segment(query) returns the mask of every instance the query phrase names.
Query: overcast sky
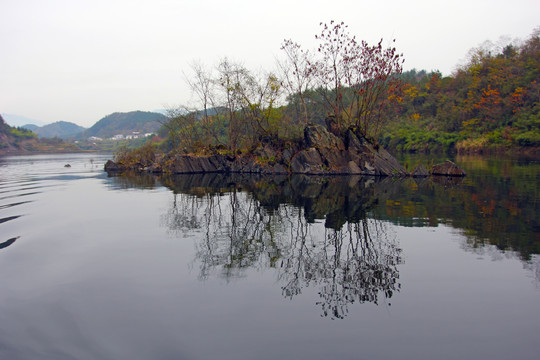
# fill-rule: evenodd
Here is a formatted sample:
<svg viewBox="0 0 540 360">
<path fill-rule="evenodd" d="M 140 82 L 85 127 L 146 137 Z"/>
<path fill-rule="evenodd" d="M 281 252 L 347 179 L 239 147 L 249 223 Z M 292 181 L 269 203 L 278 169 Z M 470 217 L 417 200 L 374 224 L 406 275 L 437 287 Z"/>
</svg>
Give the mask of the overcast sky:
<svg viewBox="0 0 540 360">
<path fill-rule="evenodd" d="M 177 1 L 157 0 L 87 0 L 0 0 L 0 113 L 17 114 L 45 122 L 68 121 L 87 127 L 110 113 L 138 110 L 148 111 L 188 103 L 191 98 L 183 74 L 189 72 L 189 64 L 198 60 L 213 66 L 223 57 L 242 62 L 250 69 L 274 69 L 283 39 L 290 38 L 309 48 L 315 47 L 314 35 L 320 31 L 319 22 L 344 21 L 352 34 L 373 44 L 381 38 L 388 40 L 395 38 L 397 50 L 405 55 L 405 69 L 439 70 L 447 76 L 464 60 L 469 50 L 487 40 L 498 41 L 501 36 L 526 39 L 540 23 L 540 0 L 488 0 L 416 1 L 310 0 L 306 1 L 206 0 Z"/>
</svg>

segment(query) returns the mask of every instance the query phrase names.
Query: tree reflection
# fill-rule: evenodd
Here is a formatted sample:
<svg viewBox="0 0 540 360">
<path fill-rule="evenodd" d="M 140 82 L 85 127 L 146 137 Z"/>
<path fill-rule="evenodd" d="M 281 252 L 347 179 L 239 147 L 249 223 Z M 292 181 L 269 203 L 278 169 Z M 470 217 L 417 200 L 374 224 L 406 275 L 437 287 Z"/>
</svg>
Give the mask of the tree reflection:
<svg viewBox="0 0 540 360">
<path fill-rule="evenodd" d="M 348 304 L 356 302 L 371 302 L 378 304 L 379 294 L 389 299 L 399 289 L 397 265 L 401 263 L 400 250 L 395 242 L 395 238 L 386 236 L 388 232 L 384 223 L 371 219 L 364 219 L 354 223 L 348 223 L 340 230 L 326 229 L 322 237 L 304 236 L 309 234 L 307 227 L 296 232 L 301 236 L 291 237 L 291 245 L 281 261 L 281 270 L 279 275 L 284 284 L 282 290 L 283 296 L 290 297 L 300 294 L 303 288 L 313 284 L 318 287 L 321 300 L 317 303 L 322 306 L 323 315 L 335 318 L 342 318 L 347 315 Z"/>
<path fill-rule="evenodd" d="M 172 233 L 181 236 L 202 235 L 202 241 L 196 242 L 196 261 L 199 265 L 199 277 L 204 280 L 214 273 L 228 280 L 243 276 L 246 269 L 276 268 L 283 296 L 290 298 L 301 294 L 305 287 L 316 287 L 323 316 L 342 318 L 348 314 L 348 304 L 368 302 L 378 304 L 380 297 L 389 298 L 400 289 L 397 265 L 401 263 L 400 248 L 384 222 L 368 218 L 366 212 L 377 201 L 379 196 L 390 191 L 393 183 L 355 178 L 338 178 L 278 177 L 265 180 L 255 177 L 211 175 L 200 176 L 185 175 L 161 179 L 164 184 L 173 190 L 174 196 L 171 208 L 163 217 L 163 222 Z"/>
</svg>

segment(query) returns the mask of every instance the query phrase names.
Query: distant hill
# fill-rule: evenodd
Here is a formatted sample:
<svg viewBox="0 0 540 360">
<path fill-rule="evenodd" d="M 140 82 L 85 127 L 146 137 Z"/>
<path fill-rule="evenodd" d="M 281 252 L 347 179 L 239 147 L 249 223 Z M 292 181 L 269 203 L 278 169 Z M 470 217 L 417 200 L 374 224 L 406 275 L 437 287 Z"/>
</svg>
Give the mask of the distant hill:
<svg viewBox="0 0 540 360">
<path fill-rule="evenodd" d="M 119 134 L 126 135 L 132 134 L 134 132 L 147 133 L 156 132 L 168 118 L 164 115 L 159 113 L 138 111 L 132 111 L 134 112 L 120 113 L 113 113 L 103 118 L 83 133 L 84 137 L 94 136 L 104 138 L 108 138 Z"/>
<path fill-rule="evenodd" d="M 40 128 L 38 125 L 32 124 L 26 124 L 21 127 L 24 128 L 33 132 L 36 132 L 34 131 Z"/>
<path fill-rule="evenodd" d="M 11 127 L 6 123 L 1 114 L 0 115 L 0 134 L 6 134 L 10 133 Z"/>
<path fill-rule="evenodd" d="M 75 137 L 87 129 L 71 122 L 60 121 L 40 127 L 33 125 L 27 125 L 23 126 L 37 134 L 41 138 L 54 138 L 56 137 L 64 139 Z"/>
<path fill-rule="evenodd" d="M 0 114 L 0 155 L 6 154 L 12 152 L 17 152 L 25 150 L 23 145 L 28 145 L 28 142 L 36 142 L 36 135 L 30 131 L 22 128 L 15 128 L 8 125 Z"/>
<path fill-rule="evenodd" d="M 9 125 L 15 127 L 22 127 L 25 125 L 31 124 L 39 126 L 43 126 L 47 124 L 46 123 L 42 121 L 33 119 L 18 115 L 10 114 L 2 114 L 2 116 L 5 122 Z"/>
</svg>

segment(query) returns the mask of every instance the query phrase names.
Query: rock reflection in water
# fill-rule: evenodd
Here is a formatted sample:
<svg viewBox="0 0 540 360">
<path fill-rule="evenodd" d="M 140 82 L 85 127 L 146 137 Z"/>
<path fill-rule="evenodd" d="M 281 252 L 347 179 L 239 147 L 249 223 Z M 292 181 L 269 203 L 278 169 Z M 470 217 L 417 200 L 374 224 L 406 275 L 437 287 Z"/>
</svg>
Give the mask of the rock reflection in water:
<svg viewBox="0 0 540 360">
<path fill-rule="evenodd" d="M 199 276 L 203 280 L 216 273 L 227 280 L 243 276 L 246 268 L 276 268 L 283 296 L 291 298 L 302 293 L 303 288 L 315 286 L 320 297 L 318 302 L 325 317 L 340 318 L 346 316 L 349 304 L 356 302 L 371 302 L 377 304 L 380 297 L 389 298 L 400 288 L 398 266 L 402 261 L 395 236 L 389 232 L 386 223 L 367 218 L 366 211 L 383 197 L 391 193 L 394 185 L 390 179 L 380 180 L 357 177 L 319 178 L 301 176 L 264 178 L 238 175 L 228 176 L 207 174 L 203 175 L 184 175 L 160 179 L 162 183 L 173 191 L 174 197 L 171 207 L 163 217 L 163 224 L 178 236 L 196 235 L 203 238 L 196 243 L 196 263 L 200 264 Z"/>
<path fill-rule="evenodd" d="M 160 184 L 159 183 L 154 175 L 143 173 L 143 174 L 132 172 L 126 172 L 119 174 L 111 173 L 107 175 L 108 178 L 112 178 L 112 182 L 108 181 L 109 187 L 116 190 L 137 189 L 153 189 Z"/>
</svg>

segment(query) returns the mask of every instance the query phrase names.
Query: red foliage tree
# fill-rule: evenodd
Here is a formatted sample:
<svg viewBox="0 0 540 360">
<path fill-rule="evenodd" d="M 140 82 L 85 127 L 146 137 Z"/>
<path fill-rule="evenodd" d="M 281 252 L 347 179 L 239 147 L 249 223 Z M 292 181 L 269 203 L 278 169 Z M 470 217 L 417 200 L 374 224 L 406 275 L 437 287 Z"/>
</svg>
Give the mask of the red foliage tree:
<svg viewBox="0 0 540 360">
<path fill-rule="evenodd" d="M 364 136 L 374 137 L 378 134 L 384 121 L 384 110 L 389 103 L 397 99 L 396 93 L 401 89 L 401 82 L 397 76 L 402 73 L 403 54 L 398 54 L 395 47 L 384 48 L 381 40 L 377 45 L 371 46 L 365 41 L 357 42 L 356 38 L 348 33 L 347 24 L 331 21 L 330 25 L 321 23 L 322 31 L 316 37 L 320 42 L 318 49 L 319 58 L 311 61 L 314 76 L 328 106 L 329 114 L 333 116 L 337 123 L 338 130 L 342 131 L 353 125 Z"/>
</svg>

